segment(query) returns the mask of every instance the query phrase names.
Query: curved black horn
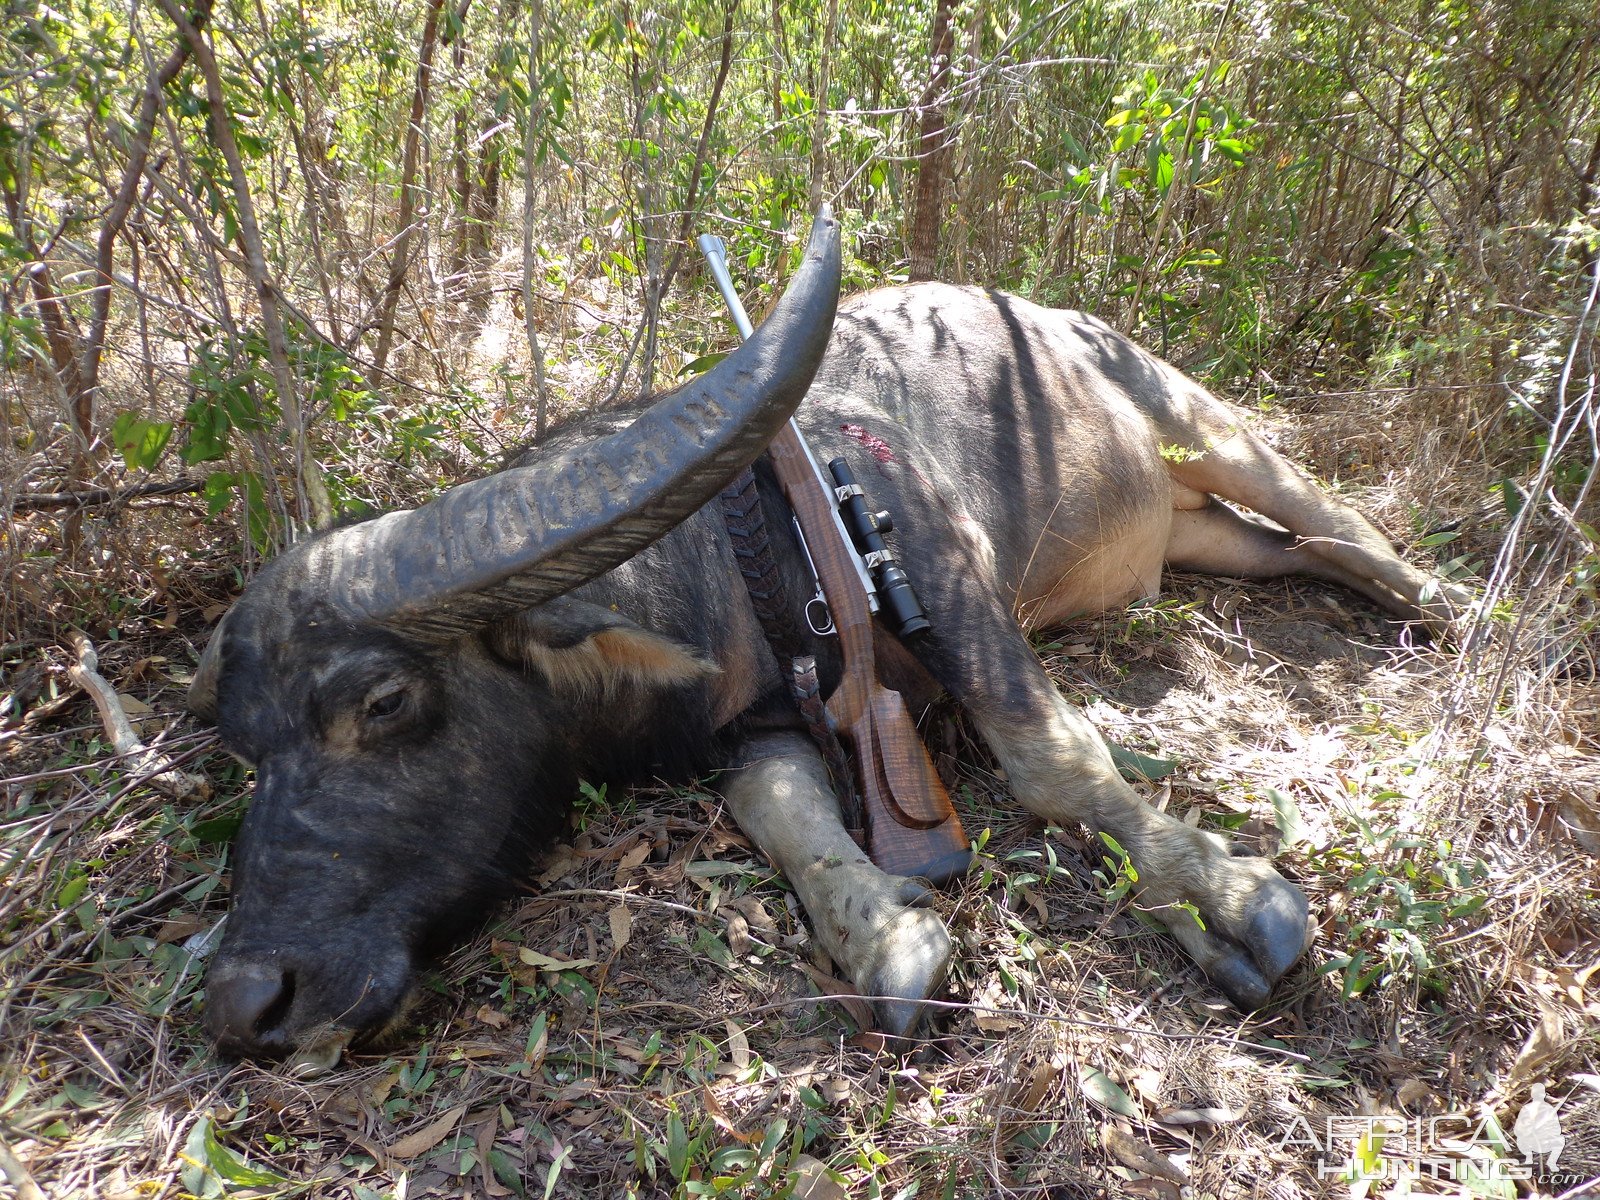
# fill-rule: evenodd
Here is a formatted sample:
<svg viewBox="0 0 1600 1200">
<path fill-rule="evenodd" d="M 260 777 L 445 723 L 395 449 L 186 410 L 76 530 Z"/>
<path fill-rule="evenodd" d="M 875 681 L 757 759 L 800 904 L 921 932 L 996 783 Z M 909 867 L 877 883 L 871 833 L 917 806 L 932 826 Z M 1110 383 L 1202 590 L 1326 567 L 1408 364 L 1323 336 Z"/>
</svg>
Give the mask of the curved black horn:
<svg viewBox="0 0 1600 1200">
<path fill-rule="evenodd" d="M 453 488 L 420 509 L 390 514 L 306 545 L 309 573 L 326 581 L 328 599 L 355 619 L 375 621 L 410 636 L 447 640 L 507 614 L 558 596 L 622 563 L 682 522 L 763 449 L 802 400 L 820 362 L 831 332 L 840 280 L 838 224 L 824 205 L 813 224 L 803 262 L 776 308 L 753 336 L 712 370 L 658 400 L 628 427 L 558 457 Z"/>
</svg>

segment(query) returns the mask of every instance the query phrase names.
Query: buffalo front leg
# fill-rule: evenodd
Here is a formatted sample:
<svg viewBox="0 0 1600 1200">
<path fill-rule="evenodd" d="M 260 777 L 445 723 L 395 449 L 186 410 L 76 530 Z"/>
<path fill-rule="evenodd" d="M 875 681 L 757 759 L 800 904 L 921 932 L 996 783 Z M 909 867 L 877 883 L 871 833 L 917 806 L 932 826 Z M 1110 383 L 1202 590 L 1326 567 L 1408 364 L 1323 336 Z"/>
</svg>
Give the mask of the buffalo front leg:
<svg viewBox="0 0 1600 1200">
<path fill-rule="evenodd" d="M 734 768 L 725 777 L 722 791 L 740 827 L 786 877 L 800 899 L 815 937 L 840 969 L 863 994 L 871 997 L 881 1030 L 897 1037 L 916 1033 L 928 999 L 943 984 L 953 947 L 941 919 L 927 907 L 928 890 L 913 880 L 887 874 L 874 866 L 843 827 L 825 766 L 808 737 L 794 733 L 770 733 L 752 737 L 740 747 Z"/>
<path fill-rule="evenodd" d="M 959 636 L 934 635 L 918 653 L 926 668 L 970 712 L 982 736 L 1006 770 L 1016 798 L 1032 812 L 1060 826 L 1084 825 L 1094 834 L 1108 834 L 1125 852 L 1137 875 L 1136 903 L 1160 920 L 1211 979 L 1243 1011 L 1264 1005 L 1275 983 L 1303 953 L 1308 941 L 1308 904 L 1300 890 L 1277 873 L 1266 859 L 1234 854 L 1227 839 L 1193 827 L 1146 804 L 1120 776 L 1101 737 L 1086 717 L 1059 694 L 977 561 L 967 570 L 948 570 L 923 591 L 936 631 L 959 631 Z"/>
<path fill-rule="evenodd" d="M 1265 1004 L 1275 983 L 1303 953 L 1308 941 L 1308 904 L 1303 894 L 1261 857 L 1234 854 L 1224 838 L 1188 825 L 1151 807 L 1120 777 L 1102 740 L 1086 718 L 1058 695 L 1039 696 L 1026 715 L 1011 707 L 976 712 L 980 732 L 1006 769 L 1018 800 L 1033 813 L 1060 825 L 1083 824 L 1094 834 L 1106 833 L 1123 849 L 1137 874 L 1136 903 L 1165 924 L 1176 940 L 1238 1008 L 1247 1012 Z M 1110 844 L 1101 845 L 1101 853 L 1112 856 Z"/>
</svg>

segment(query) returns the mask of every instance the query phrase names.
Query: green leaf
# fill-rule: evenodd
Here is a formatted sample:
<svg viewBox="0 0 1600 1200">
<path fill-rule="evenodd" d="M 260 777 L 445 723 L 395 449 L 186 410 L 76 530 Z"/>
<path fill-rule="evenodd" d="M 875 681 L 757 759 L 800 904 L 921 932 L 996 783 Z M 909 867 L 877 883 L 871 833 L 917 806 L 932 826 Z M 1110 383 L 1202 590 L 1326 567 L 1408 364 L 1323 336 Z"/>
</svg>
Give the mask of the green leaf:
<svg viewBox="0 0 1600 1200">
<path fill-rule="evenodd" d="M 727 351 L 704 354 L 687 362 L 679 372 L 679 377 L 688 377 L 701 374 L 709 370 L 727 357 Z"/>
<path fill-rule="evenodd" d="M 1110 1111 L 1135 1119 L 1141 1116 L 1140 1111 L 1125 1091 L 1100 1071 L 1090 1066 L 1080 1069 L 1079 1078 L 1080 1088 L 1086 1097 Z"/>
<path fill-rule="evenodd" d="M 686 1128 L 678 1112 L 674 1110 L 668 1113 L 667 1162 L 672 1176 L 681 1181 L 687 1175 L 689 1156 L 689 1141 Z"/>
<path fill-rule="evenodd" d="M 1126 748 L 1107 740 L 1106 745 L 1119 772 L 1126 778 L 1156 782 L 1174 773 L 1180 765 L 1180 760 L 1173 758 L 1164 758 L 1147 755 Z"/>
<path fill-rule="evenodd" d="M 279 1187 L 290 1182 L 286 1177 L 251 1167 L 236 1154 L 218 1143 L 210 1116 L 202 1116 L 191 1129 L 180 1157 L 185 1165 L 180 1168 L 180 1180 L 185 1191 L 199 1200 L 213 1200 L 226 1194 L 230 1183 L 239 1186 L 260 1188 Z"/>
<path fill-rule="evenodd" d="M 1281 832 L 1284 845 L 1291 846 L 1307 841 L 1304 823 L 1296 801 L 1289 795 L 1275 788 L 1267 788 L 1267 794 L 1272 803 L 1276 822 Z"/>
<path fill-rule="evenodd" d="M 1231 161 L 1237 164 L 1242 164 L 1246 156 L 1245 146 L 1241 140 L 1233 138 L 1219 138 L 1214 143 L 1218 151 Z"/>
<path fill-rule="evenodd" d="M 1024 1127 L 1013 1136 L 1012 1143 L 1021 1149 L 1035 1151 L 1046 1150 L 1058 1136 L 1059 1126 L 1057 1122 L 1044 1122 Z"/>
<path fill-rule="evenodd" d="M 147 420 L 135 413 L 126 411 L 118 414 L 113 423 L 111 437 L 129 470 L 150 470 L 157 464 L 169 441 L 173 428 L 173 423 Z"/>
<path fill-rule="evenodd" d="M 197 843 L 205 845 L 223 845 L 229 843 L 236 837 L 244 818 L 241 813 L 198 822 L 191 828 L 190 833 Z"/>
<path fill-rule="evenodd" d="M 4 1100 L 0 1102 L 0 1117 L 15 1108 L 27 1097 L 29 1086 L 27 1079 L 18 1079 L 12 1085 Z"/>
<path fill-rule="evenodd" d="M 220 1177 L 228 1183 L 250 1187 L 273 1187 L 289 1183 L 288 1178 L 279 1174 L 250 1166 L 245 1159 L 216 1140 L 214 1128 L 209 1118 L 202 1118 L 203 1131 L 202 1140 L 206 1164 Z"/>
<path fill-rule="evenodd" d="M 213 517 L 220 515 L 232 501 L 234 488 L 237 480 L 233 472 L 214 472 L 207 477 L 202 493 L 207 502 L 208 514 Z"/>
<path fill-rule="evenodd" d="M 540 1044 L 545 1041 L 547 1030 L 547 1014 L 541 1010 L 530 1024 L 524 1050 L 524 1062 L 531 1065 L 539 1053 Z"/>
<path fill-rule="evenodd" d="M 253 472 L 246 471 L 238 475 L 238 489 L 244 502 L 247 519 L 247 526 L 253 543 L 264 553 L 269 553 L 274 549 L 272 536 L 273 526 L 272 515 L 266 503 L 260 478 Z"/>
<path fill-rule="evenodd" d="M 188 427 L 188 437 L 180 456 L 186 466 L 222 459 L 225 455 L 231 422 L 225 409 L 206 395 L 193 400 L 186 409 L 184 419 Z"/>
<path fill-rule="evenodd" d="M 1174 176 L 1174 163 L 1170 154 L 1163 152 L 1157 156 L 1153 172 L 1153 177 L 1159 191 L 1165 195 L 1173 180 Z"/>
<path fill-rule="evenodd" d="M 82 897 L 88 886 L 88 879 L 86 875 L 80 874 L 72 877 L 58 892 L 55 901 L 58 908 L 63 909 L 70 909 Z"/>
</svg>

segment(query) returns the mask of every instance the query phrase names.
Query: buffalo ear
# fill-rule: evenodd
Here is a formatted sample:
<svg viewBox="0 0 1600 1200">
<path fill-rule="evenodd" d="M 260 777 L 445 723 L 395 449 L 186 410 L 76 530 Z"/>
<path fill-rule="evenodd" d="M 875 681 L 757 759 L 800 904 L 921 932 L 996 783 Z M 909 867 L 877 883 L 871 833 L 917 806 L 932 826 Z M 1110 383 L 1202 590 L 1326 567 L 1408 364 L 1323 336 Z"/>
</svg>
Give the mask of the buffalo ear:
<svg viewBox="0 0 1600 1200">
<path fill-rule="evenodd" d="M 509 664 L 541 673 L 558 693 L 579 697 L 600 698 L 627 689 L 663 690 L 700 682 L 718 673 L 719 668 L 688 647 L 647 630 L 614 611 L 564 596 L 490 625 L 482 636 L 491 653 Z"/>
</svg>

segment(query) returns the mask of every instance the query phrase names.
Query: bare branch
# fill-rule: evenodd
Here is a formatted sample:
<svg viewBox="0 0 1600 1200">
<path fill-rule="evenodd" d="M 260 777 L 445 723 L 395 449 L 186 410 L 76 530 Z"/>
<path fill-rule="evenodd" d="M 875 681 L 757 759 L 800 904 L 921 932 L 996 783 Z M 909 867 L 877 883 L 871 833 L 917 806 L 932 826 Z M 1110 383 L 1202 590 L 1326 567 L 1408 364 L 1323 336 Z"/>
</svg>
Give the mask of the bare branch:
<svg viewBox="0 0 1600 1200">
<path fill-rule="evenodd" d="M 70 642 L 76 661 L 69 669 L 69 675 L 91 698 L 100 716 L 108 738 L 117 754 L 135 759 L 137 773 L 149 775 L 150 784 L 178 799 L 206 792 L 206 781 L 177 769 L 165 755 L 146 746 L 134 728 L 114 687 L 99 673 L 97 653 L 86 634 L 75 630 L 70 634 Z"/>
<path fill-rule="evenodd" d="M 320 528 L 332 522 L 331 504 L 314 464 L 310 461 L 301 409 L 289 359 L 287 340 L 279 309 L 276 285 L 269 276 L 264 248 L 245 171 L 233 133 L 216 59 L 207 41 L 174 0 L 159 0 L 160 5 L 187 41 L 205 81 L 213 137 L 227 166 L 237 208 L 239 239 L 246 258 L 246 268 L 257 293 L 272 372 L 293 448 L 300 516 Z"/>
<path fill-rule="evenodd" d="M 57 492 L 24 493 L 12 499 L 8 506 L 14 511 L 40 511 L 68 508 L 82 508 L 120 505 L 136 499 L 194 494 L 202 492 L 206 480 L 188 477 L 175 480 L 145 484 L 121 489 L 97 488 Z"/>
<path fill-rule="evenodd" d="M 91 305 L 90 323 L 78 364 L 78 388 L 92 411 L 104 349 L 112 291 L 115 244 L 132 209 L 149 154 L 162 95 L 191 57 L 192 48 L 188 40 L 181 40 L 148 79 L 128 147 L 129 156 L 119 187 L 99 232 L 95 256 L 96 288 Z M 209 18 L 213 0 L 198 0 L 190 18 L 197 31 Z"/>
</svg>

